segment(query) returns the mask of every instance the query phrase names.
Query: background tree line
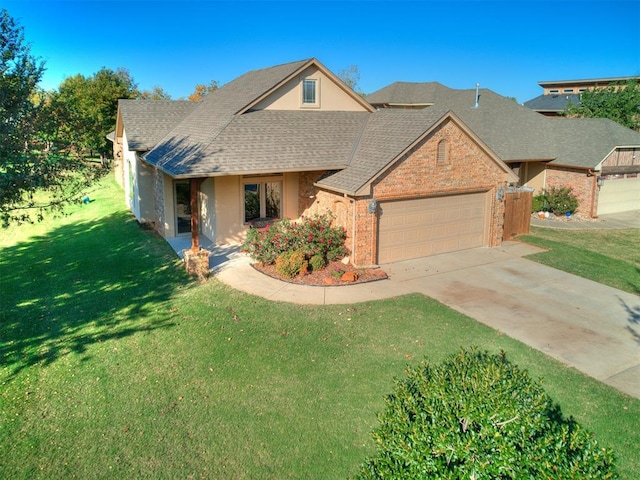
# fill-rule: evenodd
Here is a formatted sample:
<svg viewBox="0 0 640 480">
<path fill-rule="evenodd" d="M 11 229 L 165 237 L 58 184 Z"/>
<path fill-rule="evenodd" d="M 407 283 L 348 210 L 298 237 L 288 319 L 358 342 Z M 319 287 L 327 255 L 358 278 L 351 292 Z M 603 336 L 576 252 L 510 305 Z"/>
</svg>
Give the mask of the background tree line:
<svg viewBox="0 0 640 480">
<path fill-rule="evenodd" d="M 6 9 L 1 9 L 0 16 L 0 220 L 3 225 L 39 219 L 47 211 L 60 212 L 70 202 L 79 201 L 88 187 L 107 171 L 112 155 L 112 145 L 106 136 L 115 129 L 118 99 L 170 100 L 171 96 L 159 86 L 141 92 L 127 68 L 112 69 L 104 67 L 89 77 L 79 74 L 66 78 L 56 90 L 45 91 L 38 87 L 45 69 L 44 62 L 32 55 L 22 27 L 11 17 Z M 197 84 L 188 100 L 197 101 L 218 88 L 218 81 L 212 81 L 208 84 Z"/>
</svg>

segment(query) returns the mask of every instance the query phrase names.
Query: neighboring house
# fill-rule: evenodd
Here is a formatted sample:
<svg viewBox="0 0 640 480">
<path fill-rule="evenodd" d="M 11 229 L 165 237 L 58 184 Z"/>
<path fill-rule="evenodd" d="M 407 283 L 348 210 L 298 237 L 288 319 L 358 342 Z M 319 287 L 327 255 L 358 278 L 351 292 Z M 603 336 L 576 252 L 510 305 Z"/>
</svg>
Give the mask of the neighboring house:
<svg viewBox="0 0 640 480">
<path fill-rule="evenodd" d="M 568 109 L 569 104 L 579 105 L 581 100 L 581 94 L 588 90 L 592 90 L 598 87 L 605 87 L 624 83 L 630 80 L 638 80 L 639 77 L 629 76 L 631 77 L 620 77 L 589 79 L 575 80 L 542 81 L 537 83 L 543 88 L 543 94 L 528 101 L 522 105 L 546 116 L 559 116 Z"/>
<path fill-rule="evenodd" d="M 486 89 L 453 90 L 435 82 L 427 83 L 397 82 L 367 96 L 367 100 L 379 109 L 449 108 L 503 161 L 519 175 L 520 184 L 533 187 L 537 193 L 544 189 L 565 186 L 571 187 L 579 201 L 578 214 L 593 217 L 603 214 L 640 209 L 640 134 L 607 119 L 549 118 Z"/>
<path fill-rule="evenodd" d="M 212 92 L 197 103 L 120 100 L 114 148 L 118 177 L 124 188 L 126 201 L 139 221 L 151 223 L 164 238 L 191 234 L 190 198 L 197 199 L 200 232 L 217 244 L 240 243 L 253 223 L 260 226 L 278 218 L 295 219 L 329 211 L 334 215 L 336 224 L 346 228 L 352 264 L 365 266 L 482 246 L 498 246 L 503 239 L 504 189 L 519 178 L 456 113 L 446 107 L 411 110 L 377 110 L 314 58 L 249 72 Z"/>
</svg>

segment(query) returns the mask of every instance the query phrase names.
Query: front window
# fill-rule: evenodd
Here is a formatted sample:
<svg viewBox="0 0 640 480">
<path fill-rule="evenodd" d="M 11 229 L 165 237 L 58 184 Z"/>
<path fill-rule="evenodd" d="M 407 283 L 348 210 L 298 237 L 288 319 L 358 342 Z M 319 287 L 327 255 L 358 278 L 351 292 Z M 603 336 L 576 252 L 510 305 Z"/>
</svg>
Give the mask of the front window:
<svg viewBox="0 0 640 480">
<path fill-rule="evenodd" d="M 282 190 L 282 183 L 278 181 L 274 182 L 256 182 L 244 184 L 244 223 L 259 221 L 269 221 L 281 218 Z"/>
<path fill-rule="evenodd" d="M 317 80 L 313 79 L 304 79 L 303 82 L 302 103 L 305 105 L 317 105 Z"/>
</svg>

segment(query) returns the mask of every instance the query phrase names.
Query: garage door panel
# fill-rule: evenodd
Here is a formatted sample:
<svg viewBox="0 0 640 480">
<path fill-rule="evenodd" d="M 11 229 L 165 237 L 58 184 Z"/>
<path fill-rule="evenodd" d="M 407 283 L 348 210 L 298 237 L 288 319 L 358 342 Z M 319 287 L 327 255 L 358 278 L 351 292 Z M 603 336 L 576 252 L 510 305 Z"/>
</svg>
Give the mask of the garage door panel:
<svg viewBox="0 0 640 480">
<path fill-rule="evenodd" d="M 599 191 L 597 215 L 615 213 L 640 209 L 640 176 L 633 178 L 606 179 Z"/>
<path fill-rule="evenodd" d="M 453 196 L 425 198 L 391 202 L 381 202 L 381 213 L 379 227 L 379 263 L 384 263 L 421 257 L 481 246 L 484 245 L 486 218 L 486 193 Z"/>
</svg>

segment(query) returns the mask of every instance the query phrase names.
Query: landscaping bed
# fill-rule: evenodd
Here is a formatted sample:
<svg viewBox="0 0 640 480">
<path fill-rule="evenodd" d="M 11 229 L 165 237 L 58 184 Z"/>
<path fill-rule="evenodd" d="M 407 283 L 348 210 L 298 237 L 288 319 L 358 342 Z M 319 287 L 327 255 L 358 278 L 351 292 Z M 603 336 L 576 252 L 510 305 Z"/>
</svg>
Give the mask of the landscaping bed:
<svg viewBox="0 0 640 480">
<path fill-rule="evenodd" d="M 297 275 L 292 278 L 285 278 L 277 272 L 275 264 L 264 265 L 259 262 L 251 265 L 257 270 L 264 274 L 276 279 L 295 284 L 314 286 L 336 286 L 347 285 L 370 282 L 388 278 L 387 274 L 382 270 L 377 268 L 365 268 L 367 269 L 354 268 L 339 261 L 333 261 L 328 264 L 326 268 L 316 271 L 310 271 L 302 275 Z M 349 278 L 351 273 L 355 273 L 355 279 Z"/>
</svg>

